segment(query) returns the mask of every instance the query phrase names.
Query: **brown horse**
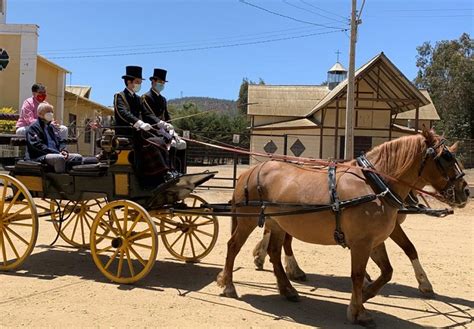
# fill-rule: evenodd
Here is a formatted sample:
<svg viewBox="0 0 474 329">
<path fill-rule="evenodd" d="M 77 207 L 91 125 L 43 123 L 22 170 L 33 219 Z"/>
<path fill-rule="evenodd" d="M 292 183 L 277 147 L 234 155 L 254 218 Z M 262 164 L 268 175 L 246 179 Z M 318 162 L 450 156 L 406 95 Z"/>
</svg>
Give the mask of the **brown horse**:
<svg viewBox="0 0 474 329">
<path fill-rule="evenodd" d="M 235 189 L 232 202 L 236 214 L 232 220 L 237 223 L 229 241 L 224 269 L 217 277 L 218 284 L 224 288 L 223 295 L 230 297 L 238 297 L 233 282 L 233 270 L 235 258 L 250 234 L 258 224 L 258 216 L 250 217 L 238 215 L 259 213 L 260 207 L 253 204 L 245 206 L 246 200 L 255 201 L 264 200 L 270 204 L 265 211 L 275 213 L 282 210 L 275 203 L 309 205 L 330 204 L 327 176 L 316 171 L 283 162 L 269 161 L 251 168 L 240 177 Z M 362 303 L 376 295 L 381 288 L 391 279 L 392 269 L 385 248 L 384 242 L 390 235 L 396 226 L 398 209 L 384 198 L 378 198 L 373 201 L 344 209 L 340 218 L 341 228 L 345 235 L 345 242 L 350 249 L 351 261 L 352 296 L 347 312 L 348 319 L 353 323 L 370 324 L 372 320 Z M 443 139 L 431 131 L 424 131 L 423 134 L 404 137 L 382 144 L 367 153 L 367 157 L 378 172 L 390 175 L 398 180 L 390 183 L 391 190 L 405 200 L 411 188 L 402 182 L 409 182 L 419 188 L 429 184 L 445 197 L 451 206 L 464 207 L 468 199 L 467 183 L 462 178 L 462 173 L 452 153 L 456 151 L 456 145 L 450 148 L 444 146 Z M 291 300 L 298 300 L 298 294 L 289 281 L 281 263 L 281 251 L 286 233 L 305 242 L 327 245 L 334 245 L 335 220 L 330 210 L 320 212 L 295 215 L 277 216 L 267 219 L 266 225 L 271 231 L 268 251 L 274 270 L 280 294 Z M 354 160 L 345 164 L 352 167 L 340 170 L 337 175 L 337 191 L 341 200 L 347 200 L 375 193 L 364 177 L 363 173 Z M 363 283 L 369 256 L 379 267 L 382 273 L 375 281 L 363 288 Z"/>
<path fill-rule="evenodd" d="M 433 288 L 419 260 L 417 250 L 400 225 L 405 221 L 407 215 L 403 214 L 398 214 L 397 218 L 397 222 L 393 231 L 390 235 L 390 238 L 403 250 L 410 260 L 415 273 L 415 277 L 418 282 L 418 288 L 423 295 L 430 297 L 434 295 Z M 288 277 L 291 281 L 306 281 L 306 274 L 299 266 L 294 255 L 292 247 L 292 235 L 286 234 L 284 239 L 283 248 L 285 256 L 285 270 Z M 265 228 L 262 239 L 257 243 L 253 251 L 254 263 L 257 269 L 262 271 L 267 252 L 268 245 L 271 233 L 269 229 Z M 364 285 L 367 285 L 372 281 L 367 273 L 365 282 L 364 280 Z"/>
</svg>

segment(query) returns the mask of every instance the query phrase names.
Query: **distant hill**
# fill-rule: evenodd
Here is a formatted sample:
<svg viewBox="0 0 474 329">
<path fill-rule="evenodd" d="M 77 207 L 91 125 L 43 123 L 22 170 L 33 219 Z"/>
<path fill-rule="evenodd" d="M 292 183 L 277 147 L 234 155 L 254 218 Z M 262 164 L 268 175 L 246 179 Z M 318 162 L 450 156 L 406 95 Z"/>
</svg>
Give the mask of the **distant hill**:
<svg viewBox="0 0 474 329">
<path fill-rule="evenodd" d="M 239 112 L 237 110 L 237 105 L 236 101 L 232 100 L 212 98 L 206 97 L 184 97 L 180 98 L 168 100 L 168 104 L 176 108 L 182 108 L 186 104 L 192 103 L 196 105 L 198 109 L 203 111 L 212 110 L 217 110 L 217 111 L 233 115 Z"/>
</svg>

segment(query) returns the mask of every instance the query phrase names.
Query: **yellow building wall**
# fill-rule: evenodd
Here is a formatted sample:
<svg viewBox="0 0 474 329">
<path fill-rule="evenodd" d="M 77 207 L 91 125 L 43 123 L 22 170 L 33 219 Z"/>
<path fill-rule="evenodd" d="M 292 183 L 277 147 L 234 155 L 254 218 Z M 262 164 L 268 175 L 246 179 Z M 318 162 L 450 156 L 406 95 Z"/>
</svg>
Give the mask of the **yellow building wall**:
<svg viewBox="0 0 474 329">
<path fill-rule="evenodd" d="M 253 116 L 253 126 L 259 126 L 276 123 L 281 122 L 285 122 L 290 120 L 295 119 L 295 117 L 275 116 Z"/>
<path fill-rule="evenodd" d="M 56 108 L 58 108 L 59 101 L 57 93 L 58 89 L 58 84 L 59 76 L 65 73 L 52 66 L 48 65 L 44 62 L 38 59 L 37 64 L 37 68 L 36 79 L 38 83 L 41 83 L 46 86 L 47 90 L 47 97 L 46 101 L 52 105 Z"/>
<path fill-rule="evenodd" d="M 21 35 L 14 35 L 0 34 L 0 48 L 5 49 L 9 56 L 10 60 L 6 69 L 0 72 L 0 107 L 11 107 L 18 111 L 21 106 L 19 103 L 20 67 Z"/>
</svg>

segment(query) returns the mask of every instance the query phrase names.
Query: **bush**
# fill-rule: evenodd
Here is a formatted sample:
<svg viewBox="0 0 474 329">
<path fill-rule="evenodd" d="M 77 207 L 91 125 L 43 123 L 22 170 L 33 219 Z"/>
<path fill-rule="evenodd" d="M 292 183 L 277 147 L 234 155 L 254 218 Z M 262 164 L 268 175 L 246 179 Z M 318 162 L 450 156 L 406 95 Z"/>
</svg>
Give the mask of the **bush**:
<svg viewBox="0 0 474 329">
<path fill-rule="evenodd" d="M 16 120 L 0 120 L 0 132 L 7 133 L 14 133 L 15 131 Z M 17 111 L 10 107 L 3 107 L 5 108 L 0 108 L 0 114 L 17 114 Z"/>
</svg>

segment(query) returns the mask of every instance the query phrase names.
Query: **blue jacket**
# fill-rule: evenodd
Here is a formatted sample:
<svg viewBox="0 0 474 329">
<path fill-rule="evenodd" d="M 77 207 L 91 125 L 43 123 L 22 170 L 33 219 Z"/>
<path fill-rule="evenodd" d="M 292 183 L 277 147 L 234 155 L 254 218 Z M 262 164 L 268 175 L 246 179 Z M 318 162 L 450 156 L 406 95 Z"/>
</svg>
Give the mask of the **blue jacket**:
<svg viewBox="0 0 474 329">
<path fill-rule="evenodd" d="M 25 157 L 28 159 L 36 161 L 41 161 L 45 155 L 50 154 L 59 154 L 66 146 L 65 141 L 60 139 L 57 131 L 49 124 L 39 118 L 30 125 L 28 129 L 26 134 L 27 150 Z M 54 143 L 56 147 L 54 148 L 48 146 L 48 141 L 45 132 L 45 128 L 49 133 L 50 137 L 52 138 Z"/>
</svg>

